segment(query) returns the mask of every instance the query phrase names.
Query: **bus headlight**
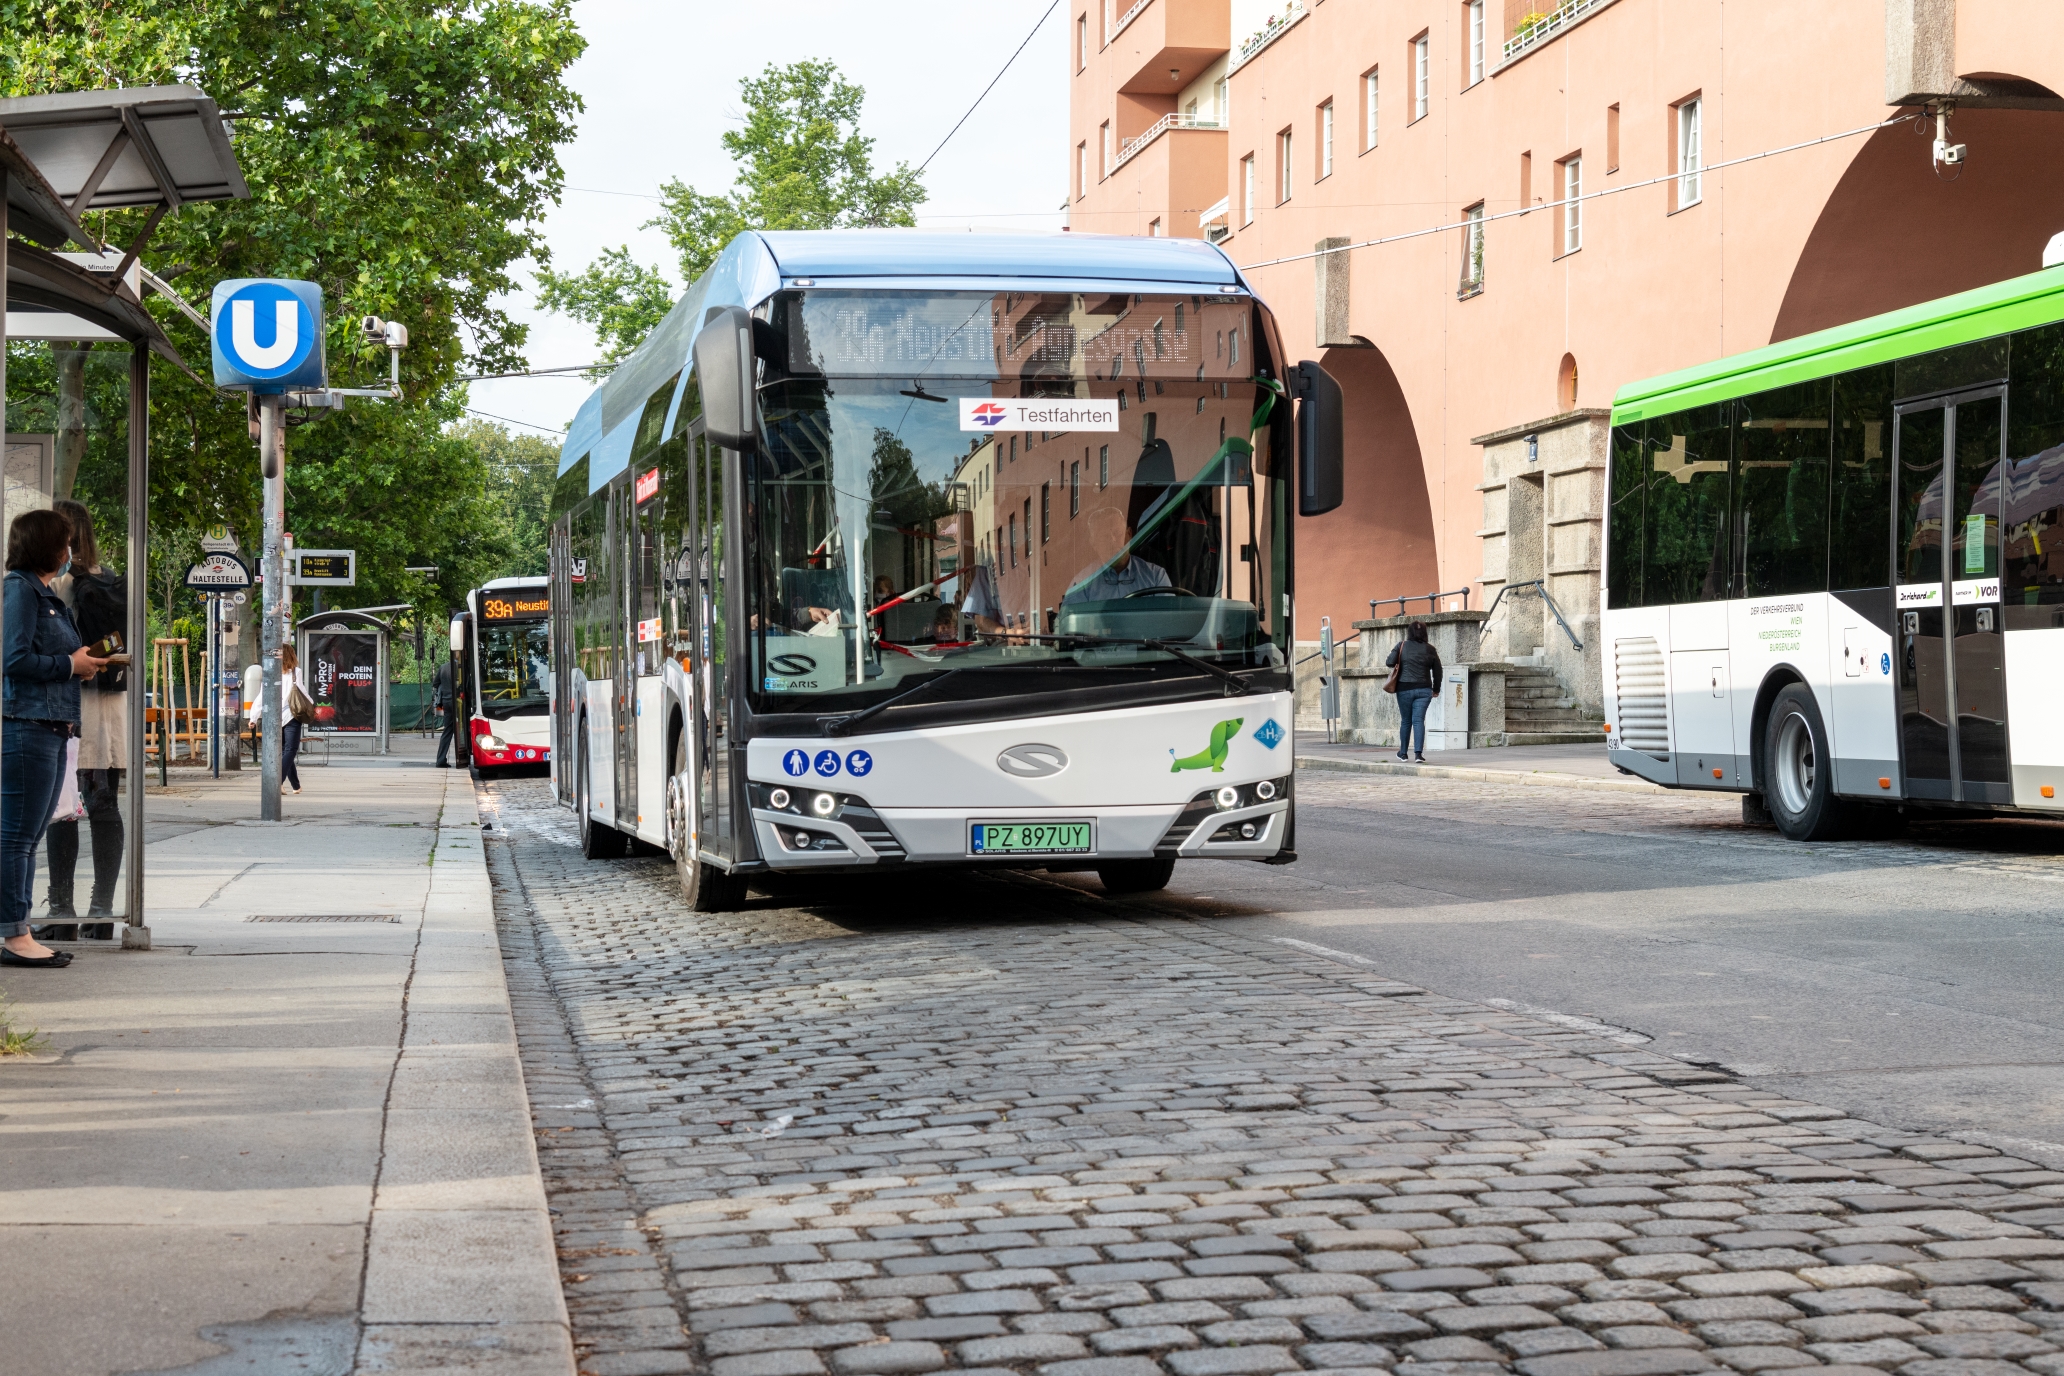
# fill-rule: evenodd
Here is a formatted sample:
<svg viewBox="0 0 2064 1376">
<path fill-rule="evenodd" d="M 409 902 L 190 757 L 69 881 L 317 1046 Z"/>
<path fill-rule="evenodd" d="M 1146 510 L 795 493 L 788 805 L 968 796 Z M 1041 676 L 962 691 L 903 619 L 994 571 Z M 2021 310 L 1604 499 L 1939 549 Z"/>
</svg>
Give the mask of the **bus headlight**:
<svg viewBox="0 0 2064 1376">
<path fill-rule="evenodd" d="M 478 748 L 492 752 L 501 752 L 507 748 L 506 743 L 499 738 L 491 734 L 484 734 L 477 739 Z"/>
<path fill-rule="evenodd" d="M 788 791 L 782 788 L 776 788 L 769 794 L 769 804 L 776 809 L 786 809 L 790 805 L 791 797 Z"/>
<path fill-rule="evenodd" d="M 1230 810 L 1237 807 L 1240 801 L 1238 788 L 1232 785 L 1226 785 L 1217 790 L 1215 797 L 1216 804 L 1222 810 Z"/>
<path fill-rule="evenodd" d="M 838 803 L 835 795 L 828 793 L 819 793 L 813 798 L 811 806 L 814 813 L 819 817 L 828 818 L 836 811 Z"/>
<path fill-rule="evenodd" d="M 1256 796 L 1263 801 L 1270 801 L 1276 796 L 1277 790 L 1273 781 L 1264 780 L 1255 785 Z"/>
</svg>

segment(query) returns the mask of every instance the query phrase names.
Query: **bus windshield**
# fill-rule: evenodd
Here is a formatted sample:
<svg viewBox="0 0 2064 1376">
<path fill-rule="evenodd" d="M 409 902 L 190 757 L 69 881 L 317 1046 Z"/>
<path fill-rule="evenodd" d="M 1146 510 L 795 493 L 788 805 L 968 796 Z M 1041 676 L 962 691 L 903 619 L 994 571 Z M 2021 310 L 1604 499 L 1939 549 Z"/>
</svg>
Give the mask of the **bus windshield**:
<svg viewBox="0 0 2064 1376">
<path fill-rule="evenodd" d="M 550 674 L 548 623 L 542 620 L 486 625 L 479 630 L 479 710 L 487 719 L 500 720 L 521 716 L 545 715 L 549 705 Z"/>
<path fill-rule="evenodd" d="M 1289 417 L 1256 331 L 1256 309 L 1247 298 L 825 291 L 776 300 L 787 368 L 770 370 L 761 392 L 765 445 L 748 467 L 749 576 L 746 592 L 754 710 L 797 713 L 865 707 L 951 669 L 1016 666 L 1036 675 L 962 674 L 936 695 L 942 701 L 1187 676 L 1205 693 L 1224 689 L 1197 661 L 1232 670 L 1282 666 L 1287 588 L 1287 462 L 1277 461 Z"/>
</svg>

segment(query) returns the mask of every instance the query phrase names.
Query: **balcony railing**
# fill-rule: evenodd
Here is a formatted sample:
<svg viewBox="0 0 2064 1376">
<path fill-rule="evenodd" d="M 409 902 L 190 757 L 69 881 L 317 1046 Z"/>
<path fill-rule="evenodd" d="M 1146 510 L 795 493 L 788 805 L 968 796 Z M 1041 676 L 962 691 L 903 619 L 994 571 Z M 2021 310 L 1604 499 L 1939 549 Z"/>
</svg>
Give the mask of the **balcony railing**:
<svg viewBox="0 0 2064 1376">
<path fill-rule="evenodd" d="M 1503 63 L 1509 63 L 1530 49 L 1553 38 L 1613 0 L 1568 0 L 1551 11 L 1533 13 L 1526 16 L 1518 28 L 1503 44 Z"/>
<path fill-rule="evenodd" d="M 1130 23 L 1148 7 L 1152 0 L 1138 0 L 1118 19 L 1110 30 L 1105 39 L 1107 45 L 1118 37 Z"/>
<path fill-rule="evenodd" d="M 1113 173 L 1126 164 L 1129 160 L 1170 129 L 1223 129 L 1222 125 L 1205 117 L 1180 113 L 1170 113 L 1162 117 L 1137 137 L 1121 141 L 1118 154 L 1105 175 Z"/>
<path fill-rule="evenodd" d="M 1262 27 L 1239 44 L 1229 64 L 1228 73 L 1236 71 L 1286 33 L 1306 16 L 1306 9 L 1302 0 L 1292 0 L 1283 11 L 1271 15 Z"/>
</svg>

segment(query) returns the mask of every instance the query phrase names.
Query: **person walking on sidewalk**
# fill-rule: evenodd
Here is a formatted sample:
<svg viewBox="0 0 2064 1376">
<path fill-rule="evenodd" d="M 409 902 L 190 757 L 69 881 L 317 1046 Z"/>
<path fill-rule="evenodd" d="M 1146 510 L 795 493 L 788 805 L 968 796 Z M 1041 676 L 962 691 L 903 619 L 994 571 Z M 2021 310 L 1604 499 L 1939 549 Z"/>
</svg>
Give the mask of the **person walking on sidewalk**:
<svg viewBox="0 0 2064 1376">
<path fill-rule="evenodd" d="M 90 680 L 107 662 L 88 653 L 69 610 L 49 585 L 71 565 L 72 525 L 62 513 L 49 510 L 32 510 L 16 518 L 9 529 L 0 639 L 0 714 L 6 718 L 0 729 L 0 964 L 54 968 L 70 964 L 71 954 L 44 947 L 28 930 L 35 856 L 55 809 L 69 753 L 69 743 L 80 727 L 80 680 Z"/>
<path fill-rule="evenodd" d="M 1392 650 L 1384 665 L 1399 668 L 1396 698 L 1400 716 L 1398 760 L 1412 759 L 1424 763 L 1425 717 L 1431 701 L 1442 685 L 1443 669 L 1438 652 L 1429 644 L 1426 624 L 1415 620 L 1406 627 L 1406 637 Z"/>
<path fill-rule="evenodd" d="M 87 918 L 112 919 L 115 887 L 124 857 L 124 824 L 119 804 L 122 774 L 127 765 L 127 673 L 122 667 L 111 667 L 80 688 L 81 725 L 77 781 L 90 830 L 94 877 Z M 80 637 L 90 646 L 126 635 L 128 612 L 125 578 L 102 568 L 90 511 L 77 501 L 59 500 L 53 506 L 72 523 L 72 572 L 53 580 L 50 586 L 71 609 Z M 75 920 L 74 881 L 79 849 L 79 823 L 70 817 L 49 824 L 47 848 L 47 923 L 68 925 Z M 75 933 L 105 940 L 113 936 L 111 921 L 88 924 Z M 75 935 L 68 930 L 54 933 L 60 940 Z"/>
<path fill-rule="evenodd" d="M 456 717 L 454 705 L 452 661 L 448 657 L 438 668 L 433 682 L 434 704 L 443 716 L 443 723 L 436 754 L 435 768 L 449 767 L 449 758 L 456 732 Z"/>
<path fill-rule="evenodd" d="M 282 732 L 281 793 L 299 793 L 301 788 L 296 761 L 302 737 L 303 724 L 302 715 L 295 710 L 295 696 L 297 689 L 304 712 L 312 709 L 305 678 L 298 665 L 297 653 L 291 642 L 281 645 L 281 700 L 287 714 Z M 242 692 L 247 720 L 262 722 L 264 707 L 262 662 L 255 662 L 245 669 Z"/>
</svg>

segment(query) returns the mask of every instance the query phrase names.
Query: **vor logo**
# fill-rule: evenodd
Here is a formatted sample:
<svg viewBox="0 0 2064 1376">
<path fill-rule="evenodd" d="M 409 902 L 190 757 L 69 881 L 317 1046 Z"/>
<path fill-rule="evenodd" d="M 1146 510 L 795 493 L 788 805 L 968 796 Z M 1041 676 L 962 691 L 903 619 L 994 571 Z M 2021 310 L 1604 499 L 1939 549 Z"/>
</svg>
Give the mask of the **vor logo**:
<svg viewBox="0 0 2064 1376">
<path fill-rule="evenodd" d="M 1011 747 L 1001 752 L 995 761 L 1002 772 L 1020 778 L 1044 778 L 1059 774 L 1069 765 L 1069 758 L 1059 747 L 1037 743 L 1028 743 Z"/>
<path fill-rule="evenodd" d="M 1002 423 L 1008 415 L 1006 408 L 996 402 L 983 402 L 972 409 L 971 418 L 980 425 L 992 428 Z"/>
</svg>

